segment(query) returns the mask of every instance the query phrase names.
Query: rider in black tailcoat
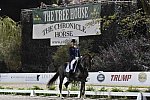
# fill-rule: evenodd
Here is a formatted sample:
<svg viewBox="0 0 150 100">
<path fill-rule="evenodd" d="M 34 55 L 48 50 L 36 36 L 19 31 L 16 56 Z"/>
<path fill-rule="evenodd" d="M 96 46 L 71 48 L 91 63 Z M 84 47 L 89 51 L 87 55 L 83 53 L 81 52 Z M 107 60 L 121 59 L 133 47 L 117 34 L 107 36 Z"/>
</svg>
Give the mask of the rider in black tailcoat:
<svg viewBox="0 0 150 100">
<path fill-rule="evenodd" d="M 77 46 L 77 41 L 74 39 L 72 39 L 71 42 L 71 46 L 69 48 L 70 62 L 70 72 L 75 72 L 75 67 L 77 66 L 74 66 L 74 63 L 79 60 L 80 56 L 80 52 L 78 47 Z"/>
</svg>

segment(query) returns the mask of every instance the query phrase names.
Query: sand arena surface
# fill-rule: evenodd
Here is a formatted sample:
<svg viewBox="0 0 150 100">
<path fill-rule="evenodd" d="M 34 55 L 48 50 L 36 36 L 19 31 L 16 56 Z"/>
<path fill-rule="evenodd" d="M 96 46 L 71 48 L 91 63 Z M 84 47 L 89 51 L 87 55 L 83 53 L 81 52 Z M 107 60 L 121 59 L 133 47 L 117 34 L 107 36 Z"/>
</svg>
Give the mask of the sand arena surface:
<svg viewBox="0 0 150 100">
<path fill-rule="evenodd" d="M 66 97 L 62 99 L 58 97 L 53 97 L 45 96 L 47 97 L 39 96 L 35 96 L 33 97 L 27 96 L 13 95 L 0 95 L 0 100 L 83 100 L 81 99 L 77 98 L 73 97 L 74 98 L 68 97 Z M 106 99 L 92 99 L 86 98 L 84 100 L 108 100 Z"/>
</svg>

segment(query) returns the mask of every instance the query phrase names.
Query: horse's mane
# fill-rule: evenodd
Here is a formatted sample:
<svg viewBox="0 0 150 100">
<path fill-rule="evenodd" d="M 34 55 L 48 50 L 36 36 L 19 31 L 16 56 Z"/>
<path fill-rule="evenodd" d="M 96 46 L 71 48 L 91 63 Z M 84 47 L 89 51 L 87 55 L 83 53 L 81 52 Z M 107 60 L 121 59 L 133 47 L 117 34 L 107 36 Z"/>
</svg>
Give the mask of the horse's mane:
<svg viewBox="0 0 150 100">
<path fill-rule="evenodd" d="M 84 68 L 86 68 L 84 67 L 89 65 L 85 65 L 86 63 L 86 58 L 88 58 L 90 60 L 92 58 L 90 54 L 87 53 L 83 55 L 80 61 L 81 66 Z"/>
<path fill-rule="evenodd" d="M 91 59 L 92 58 L 90 54 L 88 53 L 85 54 L 84 53 L 81 59 L 81 61 L 85 60 L 85 58 L 89 57 Z"/>
</svg>

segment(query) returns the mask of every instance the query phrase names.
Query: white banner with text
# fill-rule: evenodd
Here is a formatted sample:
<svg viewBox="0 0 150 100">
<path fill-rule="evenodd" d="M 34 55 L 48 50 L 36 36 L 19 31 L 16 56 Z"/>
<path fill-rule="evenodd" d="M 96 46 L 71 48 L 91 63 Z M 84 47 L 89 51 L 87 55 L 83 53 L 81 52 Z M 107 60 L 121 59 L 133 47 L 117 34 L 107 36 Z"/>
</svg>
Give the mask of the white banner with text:
<svg viewBox="0 0 150 100">
<path fill-rule="evenodd" d="M 88 82 L 86 82 L 86 84 L 97 85 L 102 85 L 119 86 L 150 86 L 150 72 L 89 72 L 89 77 L 87 78 Z M 28 83 L 47 84 L 48 81 L 52 78 L 55 73 L 0 73 L 0 83 Z M 54 83 L 57 84 L 59 83 L 59 80 L 58 80 Z M 66 79 L 65 80 L 66 82 Z"/>
<path fill-rule="evenodd" d="M 66 45 L 71 42 L 72 38 L 73 39 L 77 40 L 78 45 L 79 43 L 79 37 L 69 37 L 71 38 L 67 37 L 69 38 L 51 38 L 51 42 L 50 45 L 53 46 Z"/>
<path fill-rule="evenodd" d="M 101 15 L 100 17 L 101 11 L 101 3 L 86 3 L 88 4 L 77 5 L 73 5 L 62 7 L 63 6 L 53 7 L 48 7 L 45 9 L 38 9 L 40 8 L 34 9 L 30 9 L 32 10 L 33 24 L 33 39 L 37 39 L 52 38 L 56 38 L 80 36 L 94 35 L 98 35 L 101 34 L 100 29 Z"/>
<path fill-rule="evenodd" d="M 83 20 L 79 21 L 65 22 L 60 23 L 46 24 L 37 24 L 33 25 L 33 39 L 37 39 L 52 38 L 62 38 L 69 37 L 80 36 L 95 35 L 99 35 L 101 34 L 100 29 L 100 22 L 96 20 Z"/>
</svg>

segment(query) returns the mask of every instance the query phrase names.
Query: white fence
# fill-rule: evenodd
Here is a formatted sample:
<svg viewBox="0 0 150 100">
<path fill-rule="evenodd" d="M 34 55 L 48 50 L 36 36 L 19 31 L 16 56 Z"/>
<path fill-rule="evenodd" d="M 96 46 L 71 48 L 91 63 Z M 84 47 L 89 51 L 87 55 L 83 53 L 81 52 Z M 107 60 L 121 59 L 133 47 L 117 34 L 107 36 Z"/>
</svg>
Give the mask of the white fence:
<svg viewBox="0 0 150 100">
<path fill-rule="evenodd" d="M 85 91 L 85 95 L 90 95 L 94 96 L 92 95 L 108 96 L 108 97 L 115 96 L 120 96 L 129 97 L 127 96 L 133 97 L 137 97 L 137 100 L 147 100 L 146 97 L 150 97 L 150 93 L 133 92 L 108 92 L 94 91 Z M 0 93 L 29 93 L 31 97 L 32 96 L 36 96 L 36 94 L 40 93 L 55 94 L 59 94 L 59 91 L 51 90 L 12 90 L 4 89 L 0 89 Z M 80 93 L 79 91 L 69 91 L 69 94 L 77 94 L 79 98 L 80 95 L 79 93 Z M 62 94 L 68 94 L 68 91 L 62 91 Z"/>
<path fill-rule="evenodd" d="M 89 75 L 88 79 L 87 77 L 88 82 L 85 84 L 90 85 L 99 85 L 104 86 L 102 85 L 115 86 L 137 86 L 146 87 L 150 87 L 150 72 L 90 72 Z M 52 78 L 55 73 L 0 73 L 0 84 L 13 83 L 15 84 L 20 83 L 27 84 L 45 84 L 49 81 L 48 80 Z M 110 92 L 92 91 L 87 91 L 86 90 L 85 95 L 97 95 L 112 96 L 132 96 L 136 97 L 137 95 L 137 100 L 143 100 L 138 98 L 146 97 L 150 97 L 150 93 L 132 92 Z M 6 92 L 7 93 L 28 93 L 32 96 L 33 96 L 39 93 L 57 94 L 59 94 L 59 91 L 57 90 L 53 91 L 55 90 L 16 90 L 0 89 L 1 94 L 2 93 Z M 69 95 L 70 94 L 77 94 L 79 97 L 79 91 L 70 91 Z M 64 91 L 61 93 L 65 94 L 68 94 L 68 91 Z M 57 79 L 56 84 L 59 84 L 59 82 Z M 142 99 L 145 100 L 147 99 Z"/>
</svg>

